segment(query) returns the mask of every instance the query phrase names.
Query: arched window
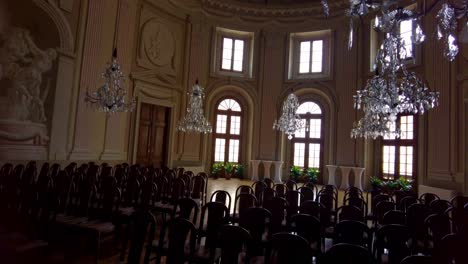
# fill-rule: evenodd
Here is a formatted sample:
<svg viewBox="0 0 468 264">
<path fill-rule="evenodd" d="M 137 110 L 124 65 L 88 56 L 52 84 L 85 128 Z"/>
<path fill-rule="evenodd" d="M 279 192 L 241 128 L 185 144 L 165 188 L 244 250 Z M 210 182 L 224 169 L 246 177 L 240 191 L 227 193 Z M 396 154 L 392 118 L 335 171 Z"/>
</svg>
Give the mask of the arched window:
<svg viewBox="0 0 468 264">
<path fill-rule="evenodd" d="M 416 151 L 417 147 L 417 116 L 411 115 L 400 115 L 396 121 L 396 126 L 391 129 L 399 129 L 401 132 L 401 137 L 397 138 L 387 136 L 382 139 L 381 171 L 383 178 L 387 180 L 395 180 L 402 176 L 410 180 L 414 180 L 414 175 L 416 175 L 417 163 Z"/>
<path fill-rule="evenodd" d="M 240 163 L 240 156 L 241 152 L 240 150 L 242 137 L 241 136 L 242 115 L 243 113 L 240 105 L 235 99 L 224 99 L 217 105 L 216 109 L 215 130 L 213 134 L 214 138 L 214 142 L 213 161 L 224 163 L 228 162 L 233 163 Z"/>
<path fill-rule="evenodd" d="M 305 123 L 305 128 L 302 129 L 296 132 L 294 137 L 292 140 L 292 164 L 302 168 L 317 168 L 321 171 L 322 164 L 323 142 L 323 131 L 322 127 L 323 121 L 323 116 L 321 107 L 317 104 L 308 100 L 300 105 L 297 112 L 301 118 Z"/>
</svg>

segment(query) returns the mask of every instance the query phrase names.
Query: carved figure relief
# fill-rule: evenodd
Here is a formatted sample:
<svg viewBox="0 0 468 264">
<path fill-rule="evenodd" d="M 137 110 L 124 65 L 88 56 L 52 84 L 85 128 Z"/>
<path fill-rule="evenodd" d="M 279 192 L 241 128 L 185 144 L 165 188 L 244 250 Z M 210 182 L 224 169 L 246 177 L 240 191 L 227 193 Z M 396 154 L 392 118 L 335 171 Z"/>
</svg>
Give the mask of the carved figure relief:
<svg viewBox="0 0 468 264">
<path fill-rule="evenodd" d="M 34 42 L 28 30 L 20 28 L 12 28 L 7 33 L 0 37 L 0 80 L 5 79 L 9 80 L 11 85 L 6 87 L 8 96 L 9 109 L 15 109 L 9 112 L 7 118 L 22 121 L 30 121 L 34 123 L 45 123 L 46 117 L 44 107 L 44 102 L 48 94 L 49 87 L 42 88 L 42 75 L 50 70 L 57 55 L 55 49 L 40 50 Z"/>
<path fill-rule="evenodd" d="M 166 25 L 154 19 L 152 19 L 146 23 L 143 29 L 141 38 L 144 52 L 146 56 L 153 65 L 160 66 L 169 66 L 173 69 L 173 61 L 175 50 L 175 39 L 173 35 Z"/>
</svg>

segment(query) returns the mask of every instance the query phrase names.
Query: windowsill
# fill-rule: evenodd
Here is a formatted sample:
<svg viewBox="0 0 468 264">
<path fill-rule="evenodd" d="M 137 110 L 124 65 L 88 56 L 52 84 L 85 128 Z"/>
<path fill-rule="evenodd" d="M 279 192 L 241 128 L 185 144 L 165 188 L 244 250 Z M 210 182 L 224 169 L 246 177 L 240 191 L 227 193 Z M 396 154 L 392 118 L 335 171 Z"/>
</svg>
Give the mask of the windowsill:
<svg viewBox="0 0 468 264">
<path fill-rule="evenodd" d="M 245 73 L 228 71 L 222 70 L 217 70 L 219 71 L 211 72 L 210 76 L 212 77 L 219 78 L 230 78 L 242 80 L 247 81 L 254 81 L 256 80 L 255 77 L 249 75 Z"/>
</svg>

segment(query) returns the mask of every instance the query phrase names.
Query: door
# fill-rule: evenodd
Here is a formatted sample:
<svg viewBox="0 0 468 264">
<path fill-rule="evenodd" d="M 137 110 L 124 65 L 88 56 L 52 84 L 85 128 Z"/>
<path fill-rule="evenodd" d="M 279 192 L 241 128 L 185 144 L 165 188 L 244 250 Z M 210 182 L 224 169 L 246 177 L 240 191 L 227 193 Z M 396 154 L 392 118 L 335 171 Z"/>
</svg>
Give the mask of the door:
<svg viewBox="0 0 468 264">
<path fill-rule="evenodd" d="M 139 133 L 137 149 L 137 164 L 153 165 L 159 168 L 166 165 L 168 130 L 168 122 L 170 109 L 166 107 L 143 103 L 142 103 L 140 112 Z"/>
</svg>

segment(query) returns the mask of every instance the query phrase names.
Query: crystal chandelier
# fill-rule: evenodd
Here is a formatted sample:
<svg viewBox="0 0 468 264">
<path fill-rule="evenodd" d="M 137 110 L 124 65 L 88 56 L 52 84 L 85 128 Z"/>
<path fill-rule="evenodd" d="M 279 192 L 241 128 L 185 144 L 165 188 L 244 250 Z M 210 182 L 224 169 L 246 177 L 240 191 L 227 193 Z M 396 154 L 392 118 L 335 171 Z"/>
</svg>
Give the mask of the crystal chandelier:
<svg viewBox="0 0 468 264">
<path fill-rule="evenodd" d="M 293 93 L 291 93 L 284 102 L 282 108 L 282 114 L 278 121 L 276 119 L 273 125 L 273 129 L 281 131 L 287 135 L 289 140 L 291 140 L 296 131 L 301 129 L 305 127 L 305 123 L 299 116 L 297 113 L 297 110 L 299 106 L 299 101 L 297 96 Z"/>
<path fill-rule="evenodd" d="M 184 119 L 179 122 L 177 129 L 179 131 L 185 132 L 210 133 L 212 132 L 212 127 L 206 119 L 204 115 L 203 105 L 204 95 L 204 89 L 199 85 L 197 80 L 195 85 L 192 88 L 191 93 L 188 93 L 189 99 L 186 115 Z"/>
<path fill-rule="evenodd" d="M 376 75 L 368 81 L 366 87 L 362 90 L 358 90 L 354 98 L 354 108 L 364 110 L 364 116 L 354 127 L 351 132 L 352 137 L 376 138 L 379 136 L 400 136 L 400 131 L 394 129 L 397 115 L 402 113 L 421 114 L 437 105 L 438 101 L 439 93 L 430 91 L 425 83 L 413 72 L 406 71 L 405 62 L 406 55 L 405 44 L 398 31 L 400 22 L 410 19 L 418 19 L 413 12 L 405 9 L 398 9 L 393 11 L 384 13 L 381 19 L 376 19 L 376 28 L 384 32 L 385 36 L 383 43 L 378 52 L 376 59 Z M 417 44 L 424 42 L 425 37 L 418 23 L 415 32 L 413 42 Z"/>
<path fill-rule="evenodd" d="M 445 58 L 451 62 L 454 61 L 459 51 L 456 32 L 457 28 L 458 20 L 464 18 L 468 19 L 468 0 L 463 0 L 455 6 L 447 2 L 442 4 L 436 16 L 437 22 L 437 40 L 443 42 L 444 46 L 443 54 Z M 350 18 L 350 26 L 348 48 L 351 49 L 353 45 L 353 30 L 354 32 L 353 20 L 362 18 L 370 13 L 370 10 L 379 11 L 379 10 L 384 14 L 381 20 L 384 25 L 390 25 L 386 19 L 385 14 L 390 14 L 390 10 L 392 6 L 398 4 L 399 1 L 395 0 L 350 0 L 350 6 L 347 13 Z M 443 0 L 437 0 L 427 7 L 424 5 L 425 10 L 420 13 L 414 14 L 407 18 L 414 19 L 419 19 L 423 16 L 429 13 L 435 8 L 439 6 L 438 3 Z M 468 43 L 468 37 L 464 31 L 468 31 L 468 22 L 461 32 L 460 42 Z M 421 26 L 413 32 L 418 33 L 418 31 L 422 34 Z M 380 21 L 379 17 L 376 17 L 376 21 Z M 405 12 L 412 12 L 406 9 Z M 396 21 L 398 24 L 400 21 Z"/>
<path fill-rule="evenodd" d="M 124 74 L 122 73 L 120 65 L 117 60 L 117 51 L 115 48 L 113 52 L 112 62 L 110 63 L 102 74 L 102 76 L 105 80 L 105 84 L 90 94 L 87 90 L 85 97 L 85 102 L 95 105 L 98 110 L 106 113 L 107 114 L 112 114 L 118 112 L 132 112 L 135 106 L 135 98 L 130 98 L 128 104 L 125 99 L 127 92 L 123 86 Z"/>
</svg>

